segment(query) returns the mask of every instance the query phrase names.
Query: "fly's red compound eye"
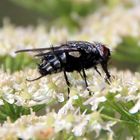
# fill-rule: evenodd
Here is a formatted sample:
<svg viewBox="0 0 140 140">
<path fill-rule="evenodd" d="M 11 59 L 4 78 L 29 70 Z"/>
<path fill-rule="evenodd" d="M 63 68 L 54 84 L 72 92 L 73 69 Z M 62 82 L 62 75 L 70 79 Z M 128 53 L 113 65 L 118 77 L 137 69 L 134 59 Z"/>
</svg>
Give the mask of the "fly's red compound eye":
<svg viewBox="0 0 140 140">
<path fill-rule="evenodd" d="M 104 45 L 100 44 L 97 44 L 97 47 L 101 57 L 105 58 L 106 57 L 110 55 L 109 49 Z"/>
<path fill-rule="evenodd" d="M 104 55 L 106 57 L 110 55 L 109 49 L 104 45 L 102 45 L 103 56 Z"/>
</svg>

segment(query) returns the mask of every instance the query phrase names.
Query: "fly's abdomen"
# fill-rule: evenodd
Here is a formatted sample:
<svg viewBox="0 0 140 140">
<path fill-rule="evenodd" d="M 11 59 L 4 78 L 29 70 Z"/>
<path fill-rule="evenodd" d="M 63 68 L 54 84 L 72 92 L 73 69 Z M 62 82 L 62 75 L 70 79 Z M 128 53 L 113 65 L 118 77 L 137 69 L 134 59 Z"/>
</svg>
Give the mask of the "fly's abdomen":
<svg viewBox="0 0 140 140">
<path fill-rule="evenodd" d="M 63 66 L 66 62 L 66 55 L 65 53 L 61 53 L 57 54 L 52 53 L 52 54 L 47 55 L 42 58 L 42 62 L 39 66 L 39 72 L 44 75 L 56 73 L 62 71 Z"/>
</svg>

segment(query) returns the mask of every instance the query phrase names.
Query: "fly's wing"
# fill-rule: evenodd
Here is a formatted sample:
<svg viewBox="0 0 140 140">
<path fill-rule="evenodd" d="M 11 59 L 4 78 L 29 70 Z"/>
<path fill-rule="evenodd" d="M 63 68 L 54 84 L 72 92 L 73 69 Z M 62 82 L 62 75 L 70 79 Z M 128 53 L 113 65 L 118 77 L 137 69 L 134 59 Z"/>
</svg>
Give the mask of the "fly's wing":
<svg viewBox="0 0 140 140">
<path fill-rule="evenodd" d="M 49 48 L 43 48 L 29 49 L 19 50 L 14 53 L 29 52 L 41 52 L 39 53 L 38 53 L 34 56 L 42 56 L 47 55 L 51 53 L 55 53 L 68 52 L 68 53 L 71 52 L 78 52 L 85 51 L 83 52 L 88 53 L 96 51 L 96 47 L 95 49 L 94 44 L 88 42 L 82 41 L 69 41 L 65 43 L 58 46 L 54 47 L 53 46 Z"/>
<path fill-rule="evenodd" d="M 41 48 L 29 49 L 17 50 L 15 53 L 30 52 L 42 52 L 35 55 L 38 56 L 42 55 L 40 54 L 44 55 L 50 53 L 51 51 L 54 52 L 58 52 L 58 53 L 63 51 L 64 52 L 74 51 L 78 51 L 77 48 L 69 48 L 69 46 L 62 44 L 62 45 L 54 47 L 53 46 L 48 48 Z"/>
<path fill-rule="evenodd" d="M 52 50 L 53 47 L 49 47 L 51 48 L 43 48 L 29 49 L 18 50 L 14 53 L 28 52 L 40 52 Z M 56 47 L 56 49 L 59 49 L 61 47 Z"/>
<path fill-rule="evenodd" d="M 78 50 L 77 49 L 69 48 L 65 48 L 55 49 L 54 47 L 54 49 L 48 52 L 39 53 L 34 56 L 38 56 L 37 57 L 51 54 L 56 53 L 64 53 L 77 52 Z"/>
<path fill-rule="evenodd" d="M 87 53 L 95 52 L 96 50 L 95 46 L 94 45 L 94 44 L 88 42 L 82 41 L 69 41 L 64 44 L 62 44 L 59 46 L 58 47 L 46 48 L 46 50 L 51 50 L 51 52 L 47 52 L 39 53 L 34 56 L 41 56 L 50 54 L 52 52 L 53 53 L 58 53 L 65 52 L 69 53 L 74 52 L 78 52 L 80 53 L 81 51 Z"/>
</svg>

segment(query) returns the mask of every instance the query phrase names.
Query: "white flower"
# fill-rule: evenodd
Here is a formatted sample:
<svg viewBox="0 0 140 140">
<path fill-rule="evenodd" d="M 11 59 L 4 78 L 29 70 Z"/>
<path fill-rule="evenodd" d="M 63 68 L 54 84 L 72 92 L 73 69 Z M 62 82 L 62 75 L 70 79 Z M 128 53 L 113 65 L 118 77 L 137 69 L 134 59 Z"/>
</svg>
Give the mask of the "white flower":
<svg viewBox="0 0 140 140">
<path fill-rule="evenodd" d="M 73 101 L 75 98 L 76 97 L 73 98 L 72 96 L 60 110 L 59 108 L 58 115 L 62 116 L 61 115 L 67 114 L 68 111 L 74 111 L 75 109 L 73 105 Z"/>
<path fill-rule="evenodd" d="M 3 93 L 10 94 L 13 92 L 13 89 L 7 85 L 3 86 L 2 89 Z"/>
<path fill-rule="evenodd" d="M 140 97 L 135 96 L 137 95 L 129 94 L 131 95 L 128 95 L 124 97 L 119 97 L 121 98 L 127 101 L 127 102 L 131 101 L 135 101 Z"/>
<path fill-rule="evenodd" d="M 30 90 L 31 98 L 33 100 L 37 102 L 41 102 L 39 103 L 43 102 L 47 102 L 46 103 L 50 101 L 50 99 L 54 99 L 55 98 L 54 93 L 54 91 L 49 89 L 47 85 L 44 85 L 42 82 L 44 81 L 40 81 L 39 86 L 37 84 L 38 88 L 38 89 L 34 87 L 37 85 L 32 85 L 32 90 Z M 27 88 L 30 89 L 30 87 Z"/>
<path fill-rule="evenodd" d="M 133 136 L 130 136 L 125 139 L 127 140 L 134 140 Z"/>
<path fill-rule="evenodd" d="M 91 109 L 94 111 L 97 109 L 100 102 L 105 102 L 106 101 L 106 97 L 102 96 L 103 97 L 96 97 L 94 96 L 90 98 L 82 104 L 87 105 L 89 104 L 93 107 Z"/>
<path fill-rule="evenodd" d="M 2 99 L 0 99 L 0 106 L 4 104 Z"/>
<path fill-rule="evenodd" d="M 115 86 L 112 85 L 112 86 L 109 91 L 112 93 L 121 92 L 123 88 L 119 85 Z"/>
<path fill-rule="evenodd" d="M 62 119 L 57 119 L 56 117 L 57 121 L 56 119 L 54 126 L 55 124 L 55 131 L 58 132 L 62 130 L 66 129 L 66 131 L 70 131 L 70 129 L 72 126 L 72 124 L 64 119 L 60 118 Z"/>
<path fill-rule="evenodd" d="M 101 122 L 99 123 L 96 119 L 95 122 L 94 120 L 92 124 L 90 124 L 90 131 L 94 131 L 93 130 L 96 132 L 96 136 L 97 138 L 100 134 L 100 132 L 102 129 L 107 131 L 113 134 L 113 132 L 111 128 L 113 126 L 117 123 L 115 122 L 110 122 L 112 121 L 108 122 Z"/>
<path fill-rule="evenodd" d="M 13 104 L 15 100 L 14 98 L 14 94 L 5 93 L 4 95 L 3 93 L 3 99 L 7 101 L 8 103 Z"/>
<path fill-rule="evenodd" d="M 64 100 L 64 94 L 63 93 L 59 93 L 56 95 L 58 99 L 58 102 L 63 102 Z"/>
<path fill-rule="evenodd" d="M 21 106 L 25 105 L 25 100 L 21 97 L 16 95 L 14 96 L 15 102 L 15 104 L 19 106 Z"/>
<path fill-rule="evenodd" d="M 116 121 L 110 121 L 106 123 L 104 123 L 103 122 L 102 127 L 105 131 L 106 130 L 113 134 L 113 132 L 111 128 L 113 126 L 116 124 Z"/>
<path fill-rule="evenodd" d="M 137 113 L 140 109 L 140 99 L 139 99 L 134 106 L 135 107 L 133 107 L 128 111 L 132 114 Z"/>
<path fill-rule="evenodd" d="M 132 85 L 127 89 L 129 90 L 129 94 L 135 93 L 138 89 L 137 84 L 136 83 Z"/>
<path fill-rule="evenodd" d="M 99 122 L 98 124 L 98 121 L 95 120 L 91 125 L 90 123 L 90 131 L 95 131 L 96 133 L 96 137 L 98 137 L 102 128 L 102 126 Z"/>
<path fill-rule="evenodd" d="M 84 135 L 84 134 L 86 131 L 86 127 L 88 123 L 88 120 L 82 120 L 84 121 L 80 121 L 79 124 L 78 124 L 72 129 L 72 133 L 73 132 L 75 136 L 80 136 Z"/>
<path fill-rule="evenodd" d="M 18 85 L 15 81 L 15 83 L 13 83 L 13 89 L 17 90 L 17 91 L 21 90 L 21 87 L 19 83 Z"/>
<path fill-rule="evenodd" d="M 28 126 L 26 129 L 22 130 L 20 128 L 20 131 L 17 131 L 17 136 L 20 138 L 27 140 L 34 137 L 37 131 L 45 129 L 45 125 L 41 123 L 39 123 L 37 124 Z"/>
</svg>

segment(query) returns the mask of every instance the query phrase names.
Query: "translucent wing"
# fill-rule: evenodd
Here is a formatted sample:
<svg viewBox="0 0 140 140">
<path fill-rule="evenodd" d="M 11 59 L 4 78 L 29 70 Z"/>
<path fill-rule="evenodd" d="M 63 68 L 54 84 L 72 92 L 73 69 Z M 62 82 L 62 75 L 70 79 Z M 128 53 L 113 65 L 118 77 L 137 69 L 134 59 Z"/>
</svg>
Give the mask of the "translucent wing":
<svg viewBox="0 0 140 140">
<path fill-rule="evenodd" d="M 38 53 L 34 56 L 42 56 L 47 55 L 51 53 L 55 53 L 68 52 L 85 51 L 87 53 L 94 52 L 96 50 L 94 44 L 88 42 L 82 41 L 69 41 L 65 43 L 58 46 L 54 47 L 53 46 L 49 48 L 43 48 L 29 49 L 19 50 L 14 53 L 29 52 L 41 52 L 39 53 Z"/>
<path fill-rule="evenodd" d="M 36 52 L 43 51 L 52 50 L 53 47 L 49 47 L 51 48 L 43 48 L 29 49 L 18 50 L 14 53 L 28 52 Z M 54 48 L 59 49 L 61 47 L 56 47 Z"/>
<path fill-rule="evenodd" d="M 68 53 L 73 52 L 77 52 L 81 53 L 79 52 L 84 51 L 85 53 L 89 53 L 97 51 L 96 50 L 96 46 L 95 48 L 94 44 L 84 41 L 69 41 L 65 43 L 60 45 L 60 46 L 57 47 L 47 48 L 49 50 L 53 50 L 51 51 L 53 54 L 53 52 L 55 53 L 68 52 Z M 39 53 L 36 55 L 34 56 L 41 56 L 45 55 L 50 54 L 50 52 L 46 52 L 44 53 Z"/>
<path fill-rule="evenodd" d="M 70 52 L 74 52 L 79 51 L 77 49 L 69 48 L 65 48 L 55 49 L 56 48 L 52 49 L 52 50 L 48 52 L 40 53 L 39 53 L 34 56 L 39 56 L 37 57 L 41 56 L 48 55 L 52 53 L 59 53 Z"/>
</svg>

